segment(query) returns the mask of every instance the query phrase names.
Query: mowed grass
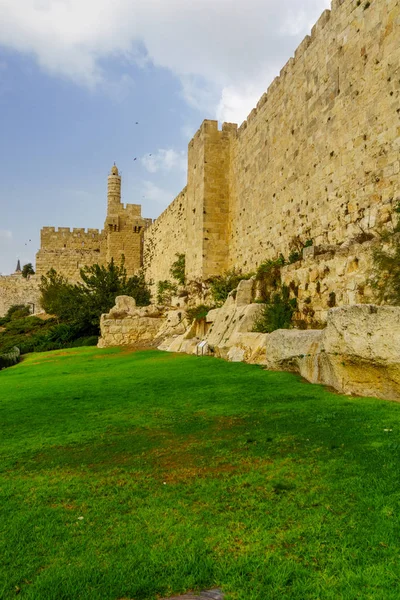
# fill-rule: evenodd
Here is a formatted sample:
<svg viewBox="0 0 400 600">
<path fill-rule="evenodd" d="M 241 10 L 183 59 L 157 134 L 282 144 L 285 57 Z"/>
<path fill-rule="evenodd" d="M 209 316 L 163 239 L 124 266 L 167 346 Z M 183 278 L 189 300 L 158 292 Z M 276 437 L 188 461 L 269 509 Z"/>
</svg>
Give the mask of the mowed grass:
<svg viewBox="0 0 400 600">
<path fill-rule="evenodd" d="M 148 600 L 192 590 L 220 586 L 230 600 L 306 599 L 400 599 L 400 405 L 391 402 L 339 396 L 287 373 L 268 372 L 257 366 L 151 351 L 132 353 L 115 349 L 82 348 L 27 356 L 20 365 L 0 372 L 1 473 L 0 486 L 0 599 L 21 598 L 40 600 L 112 600 L 123 599 Z"/>
</svg>

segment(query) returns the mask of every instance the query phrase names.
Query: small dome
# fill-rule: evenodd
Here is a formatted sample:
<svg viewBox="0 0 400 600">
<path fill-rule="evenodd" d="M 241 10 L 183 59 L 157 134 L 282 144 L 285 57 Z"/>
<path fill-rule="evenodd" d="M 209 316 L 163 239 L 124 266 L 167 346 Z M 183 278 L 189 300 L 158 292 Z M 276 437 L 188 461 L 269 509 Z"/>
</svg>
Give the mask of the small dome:
<svg viewBox="0 0 400 600">
<path fill-rule="evenodd" d="M 118 177 L 119 173 L 118 169 L 114 162 L 113 168 L 112 166 L 110 174 L 113 175 L 117 175 Z"/>
</svg>

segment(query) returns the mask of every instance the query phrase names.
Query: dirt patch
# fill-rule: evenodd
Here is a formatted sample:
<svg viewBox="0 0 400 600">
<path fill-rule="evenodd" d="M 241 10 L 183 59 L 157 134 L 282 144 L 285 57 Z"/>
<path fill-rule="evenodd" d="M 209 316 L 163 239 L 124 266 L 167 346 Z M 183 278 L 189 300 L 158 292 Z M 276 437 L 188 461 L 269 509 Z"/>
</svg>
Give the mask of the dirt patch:
<svg viewBox="0 0 400 600">
<path fill-rule="evenodd" d="M 158 349 L 155 345 L 143 344 L 136 344 L 138 345 L 126 346 L 121 346 L 117 347 L 120 351 L 120 352 L 113 354 L 104 353 L 104 354 L 95 355 L 93 358 L 95 359 L 99 359 L 112 358 L 124 356 L 139 352 L 141 352 Z"/>
</svg>

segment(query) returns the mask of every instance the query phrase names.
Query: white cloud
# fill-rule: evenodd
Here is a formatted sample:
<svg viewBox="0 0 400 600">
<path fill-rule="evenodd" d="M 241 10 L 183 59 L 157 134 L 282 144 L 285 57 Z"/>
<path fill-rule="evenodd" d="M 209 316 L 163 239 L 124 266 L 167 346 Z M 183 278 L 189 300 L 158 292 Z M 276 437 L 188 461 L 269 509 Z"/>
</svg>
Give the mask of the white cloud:
<svg viewBox="0 0 400 600">
<path fill-rule="evenodd" d="M 179 171 L 186 171 L 187 165 L 187 158 L 186 153 L 182 151 L 178 152 L 171 148 L 169 149 L 160 149 L 155 153 L 146 155 L 141 158 L 141 161 L 143 165 L 149 173 Z"/>
<path fill-rule="evenodd" d="M 143 198 L 142 205 L 146 207 L 146 216 L 149 212 L 149 208 L 154 210 L 154 216 L 158 216 L 160 211 L 160 205 L 163 207 L 167 206 L 174 198 L 174 194 L 167 190 L 158 186 L 152 182 L 146 180 L 142 182 Z"/>
<path fill-rule="evenodd" d="M 238 122 L 244 118 L 254 103 L 253 96 L 266 89 L 273 75 L 277 74 L 299 41 L 324 9 L 330 6 L 328 0 L 198 0 L 0 0 L 0 39 L 3 46 L 33 55 L 44 70 L 93 88 L 110 78 L 104 70 L 104 58 L 121 58 L 125 64 L 135 63 L 143 67 L 148 62 L 171 70 L 181 80 L 184 97 L 192 105 L 202 110 L 218 112 L 222 117 L 232 114 Z"/>
</svg>

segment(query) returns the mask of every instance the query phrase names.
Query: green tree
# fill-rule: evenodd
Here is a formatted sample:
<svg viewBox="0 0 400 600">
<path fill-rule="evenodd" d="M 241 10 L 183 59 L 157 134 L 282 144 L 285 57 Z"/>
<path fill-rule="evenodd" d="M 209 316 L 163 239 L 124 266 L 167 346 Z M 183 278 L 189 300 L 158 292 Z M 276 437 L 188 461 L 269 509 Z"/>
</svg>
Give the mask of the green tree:
<svg viewBox="0 0 400 600">
<path fill-rule="evenodd" d="M 46 277 L 42 276 L 41 285 L 41 303 L 46 312 L 54 315 L 64 322 L 75 325 L 77 335 L 94 335 L 99 333 L 99 323 L 101 314 L 106 313 L 114 306 L 116 296 L 125 295 L 133 297 L 139 306 L 149 305 L 150 301 L 150 292 L 145 282 L 143 273 L 128 278 L 123 262 L 117 266 L 112 259 L 108 265 L 104 266 L 97 264 L 83 268 L 80 272 L 82 283 L 74 284 L 69 283 L 64 277 L 51 270 Z"/>
<path fill-rule="evenodd" d="M 22 269 L 22 275 L 25 279 L 26 278 L 30 275 L 34 275 L 35 273 L 32 263 L 28 263 L 24 265 Z"/>
</svg>

